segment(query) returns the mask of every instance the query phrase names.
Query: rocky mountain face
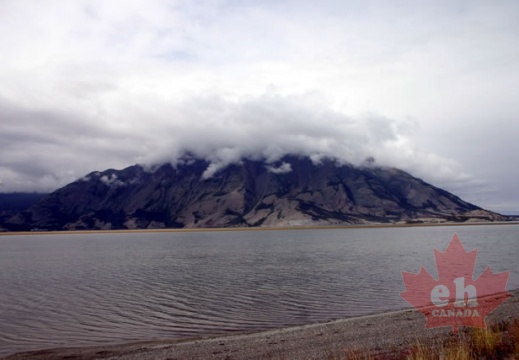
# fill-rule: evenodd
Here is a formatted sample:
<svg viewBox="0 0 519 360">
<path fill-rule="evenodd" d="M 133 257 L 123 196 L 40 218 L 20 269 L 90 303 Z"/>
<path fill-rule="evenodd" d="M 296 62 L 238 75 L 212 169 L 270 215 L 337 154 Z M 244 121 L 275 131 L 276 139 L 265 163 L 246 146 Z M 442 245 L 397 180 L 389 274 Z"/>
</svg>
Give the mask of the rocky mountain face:
<svg viewBox="0 0 519 360">
<path fill-rule="evenodd" d="M 169 164 L 149 170 L 137 165 L 121 170 L 94 172 L 48 195 L 36 204 L 6 220 L 2 227 L 12 231 L 31 230 L 130 229 L 161 228 L 183 228 L 319 225 L 438 221 L 506 220 L 503 216 L 482 209 L 464 201 L 449 192 L 437 188 L 398 169 L 369 166 L 357 167 L 339 164 L 329 159 L 315 165 L 309 158 L 287 156 L 276 164 L 268 165 L 261 161 L 242 160 L 240 164 L 230 165 L 209 178 L 202 176 L 209 165 L 205 160 L 190 159 L 174 167 Z"/>
</svg>

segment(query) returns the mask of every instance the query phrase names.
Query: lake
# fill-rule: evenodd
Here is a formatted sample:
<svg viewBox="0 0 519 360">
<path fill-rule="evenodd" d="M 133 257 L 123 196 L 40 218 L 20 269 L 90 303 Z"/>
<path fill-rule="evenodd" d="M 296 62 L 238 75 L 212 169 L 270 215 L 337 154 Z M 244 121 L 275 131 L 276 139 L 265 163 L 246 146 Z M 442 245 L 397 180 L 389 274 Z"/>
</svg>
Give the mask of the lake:
<svg viewBox="0 0 519 360">
<path fill-rule="evenodd" d="M 56 235 L 0 235 L 0 355 L 52 347 L 94 345 L 256 330 L 310 323 L 399 309 L 411 306 L 398 295 L 404 290 L 401 271 L 417 273 L 422 265 L 435 277 L 436 273 L 433 249 L 445 250 L 454 233 L 458 233 L 466 250 L 479 249 L 475 271 L 476 277 L 489 265 L 494 272 L 511 271 L 507 290 L 519 289 L 519 225 L 488 225 L 484 226 L 458 226 L 249 231 L 60 234 Z"/>
</svg>

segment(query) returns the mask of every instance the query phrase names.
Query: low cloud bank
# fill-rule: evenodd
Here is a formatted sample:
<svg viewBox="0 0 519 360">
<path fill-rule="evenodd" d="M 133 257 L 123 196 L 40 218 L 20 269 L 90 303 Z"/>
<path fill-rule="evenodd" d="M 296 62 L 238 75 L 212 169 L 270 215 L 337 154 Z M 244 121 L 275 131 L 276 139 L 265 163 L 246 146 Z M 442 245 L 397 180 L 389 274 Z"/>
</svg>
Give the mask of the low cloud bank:
<svg viewBox="0 0 519 360">
<path fill-rule="evenodd" d="M 211 177 L 220 169 L 243 158 L 263 159 L 269 164 L 273 164 L 287 154 L 308 156 L 317 163 L 323 156 L 358 165 L 373 156 L 379 165 L 395 166 L 432 180 L 466 181 L 469 177 L 460 172 L 456 163 L 433 154 L 422 154 L 409 139 L 417 124 L 407 119 L 392 119 L 379 114 L 370 113 L 353 116 L 335 108 L 317 93 L 289 96 L 267 93 L 260 96 L 229 99 L 219 96 L 199 97 L 173 103 L 157 103 L 152 112 L 147 104 L 135 104 L 126 112 L 114 113 L 103 122 L 97 117 L 77 112 L 61 112 L 26 108 L 0 101 L 0 115 L 4 120 L 0 125 L 0 131 L 5 139 L 0 145 L 0 182 L 4 191 L 51 191 L 92 171 L 126 167 L 135 163 L 150 165 L 169 162 L 175 165 L 186 152 L 210 162 L 203 177 Z M 271 166 L 270 171 L 279 173 L 291 171 L 287 163 L 280 166 Z"/>
</svg>

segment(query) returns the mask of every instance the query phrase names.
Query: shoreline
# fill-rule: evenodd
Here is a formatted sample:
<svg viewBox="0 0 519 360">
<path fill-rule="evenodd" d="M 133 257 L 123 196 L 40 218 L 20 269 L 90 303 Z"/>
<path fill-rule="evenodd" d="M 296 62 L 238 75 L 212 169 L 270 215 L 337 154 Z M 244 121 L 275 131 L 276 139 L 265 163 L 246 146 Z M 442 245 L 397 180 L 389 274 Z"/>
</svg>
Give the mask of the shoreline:
<svg viewBox="0 0 519 360">
<path fill-rule="evenodd" d="M 206 228 L 181 228 L 147 229 L 124 229 L 102 230 L 65 230 L 43 231 L 0 231 L 0 236 L 41 235 L 65 235 L 96 234 L 125 233 L 157 233 L 180 232 L 215 232 L 238 231 L 267 231 L 312 230 L 345 229 L 362 229 L 385 228 L 431 227 L 475 226 L 483 226 L 487 225 L 491 226 L 504 225 L 519 225 L 519 221 L 494 221 L 490 222 L 469 222 L 421 223 L 385 223 L 371 224 L 349 225 L 332 225 L 290 226 L 268 227 L 252 227 Z"/>
<path fill-rule="evenodd" d="M 204 337 L 163 340 L 144 341 L 115 345 L 106 345 L 71 348 L 58 348 L 12 354 L 1 359 L 7 360 L 36 359 L 48 360 L 53 359 L 114 359 L 135 360 L 160 358 L 165 359 L 289 359 L 319 359 L 337 355 L 341 358 L 348 352 L 359 354 L 379 355 L 400 353 L 419 343 L 431 343 L 443 338 L 453 338 L 452 327 L 425 329 L 426 318 L 412 307 L 401 310 L 312 324 L 268 330 L 259 332 L 224 335 L 209 335 Z M 508 291 L 512 296 L 486 317 L 487 326 L 499 322 L 512 321 L 519 318 L 519 290 Z"/>
</svg>

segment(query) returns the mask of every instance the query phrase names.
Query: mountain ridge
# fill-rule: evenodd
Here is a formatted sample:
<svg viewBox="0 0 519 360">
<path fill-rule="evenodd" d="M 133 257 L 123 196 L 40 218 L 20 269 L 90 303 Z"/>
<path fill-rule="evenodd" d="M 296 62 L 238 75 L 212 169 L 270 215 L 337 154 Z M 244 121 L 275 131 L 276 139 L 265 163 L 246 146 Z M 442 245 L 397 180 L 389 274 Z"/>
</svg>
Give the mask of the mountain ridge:
<svg viewBox="0 0 519 360">
<path fill-rule="evenodd" d="M 340 164 L 332 159 L 323 159 L 317 164 L 307 157 L 287 155 L 275 163 L 246 159 L 221 169 L 210 177 L 204 176 L 210 163 L 205 160 L 186 157 L 175 166 L 165 164 L 149 169 L 137 164 L 121 170 L 96 171 L 51 193 L 29 208 L 4 221 L 3 228 L 11 231 L 50 230 L 188 228 L 325 225 L 415 222 L 475 221 L 504 221 L 505 217 L 464 201 L 455 195 L 427 183 L 399 169 L 376 166 L 370 161 L 363 165 Z"/>
</svg>

